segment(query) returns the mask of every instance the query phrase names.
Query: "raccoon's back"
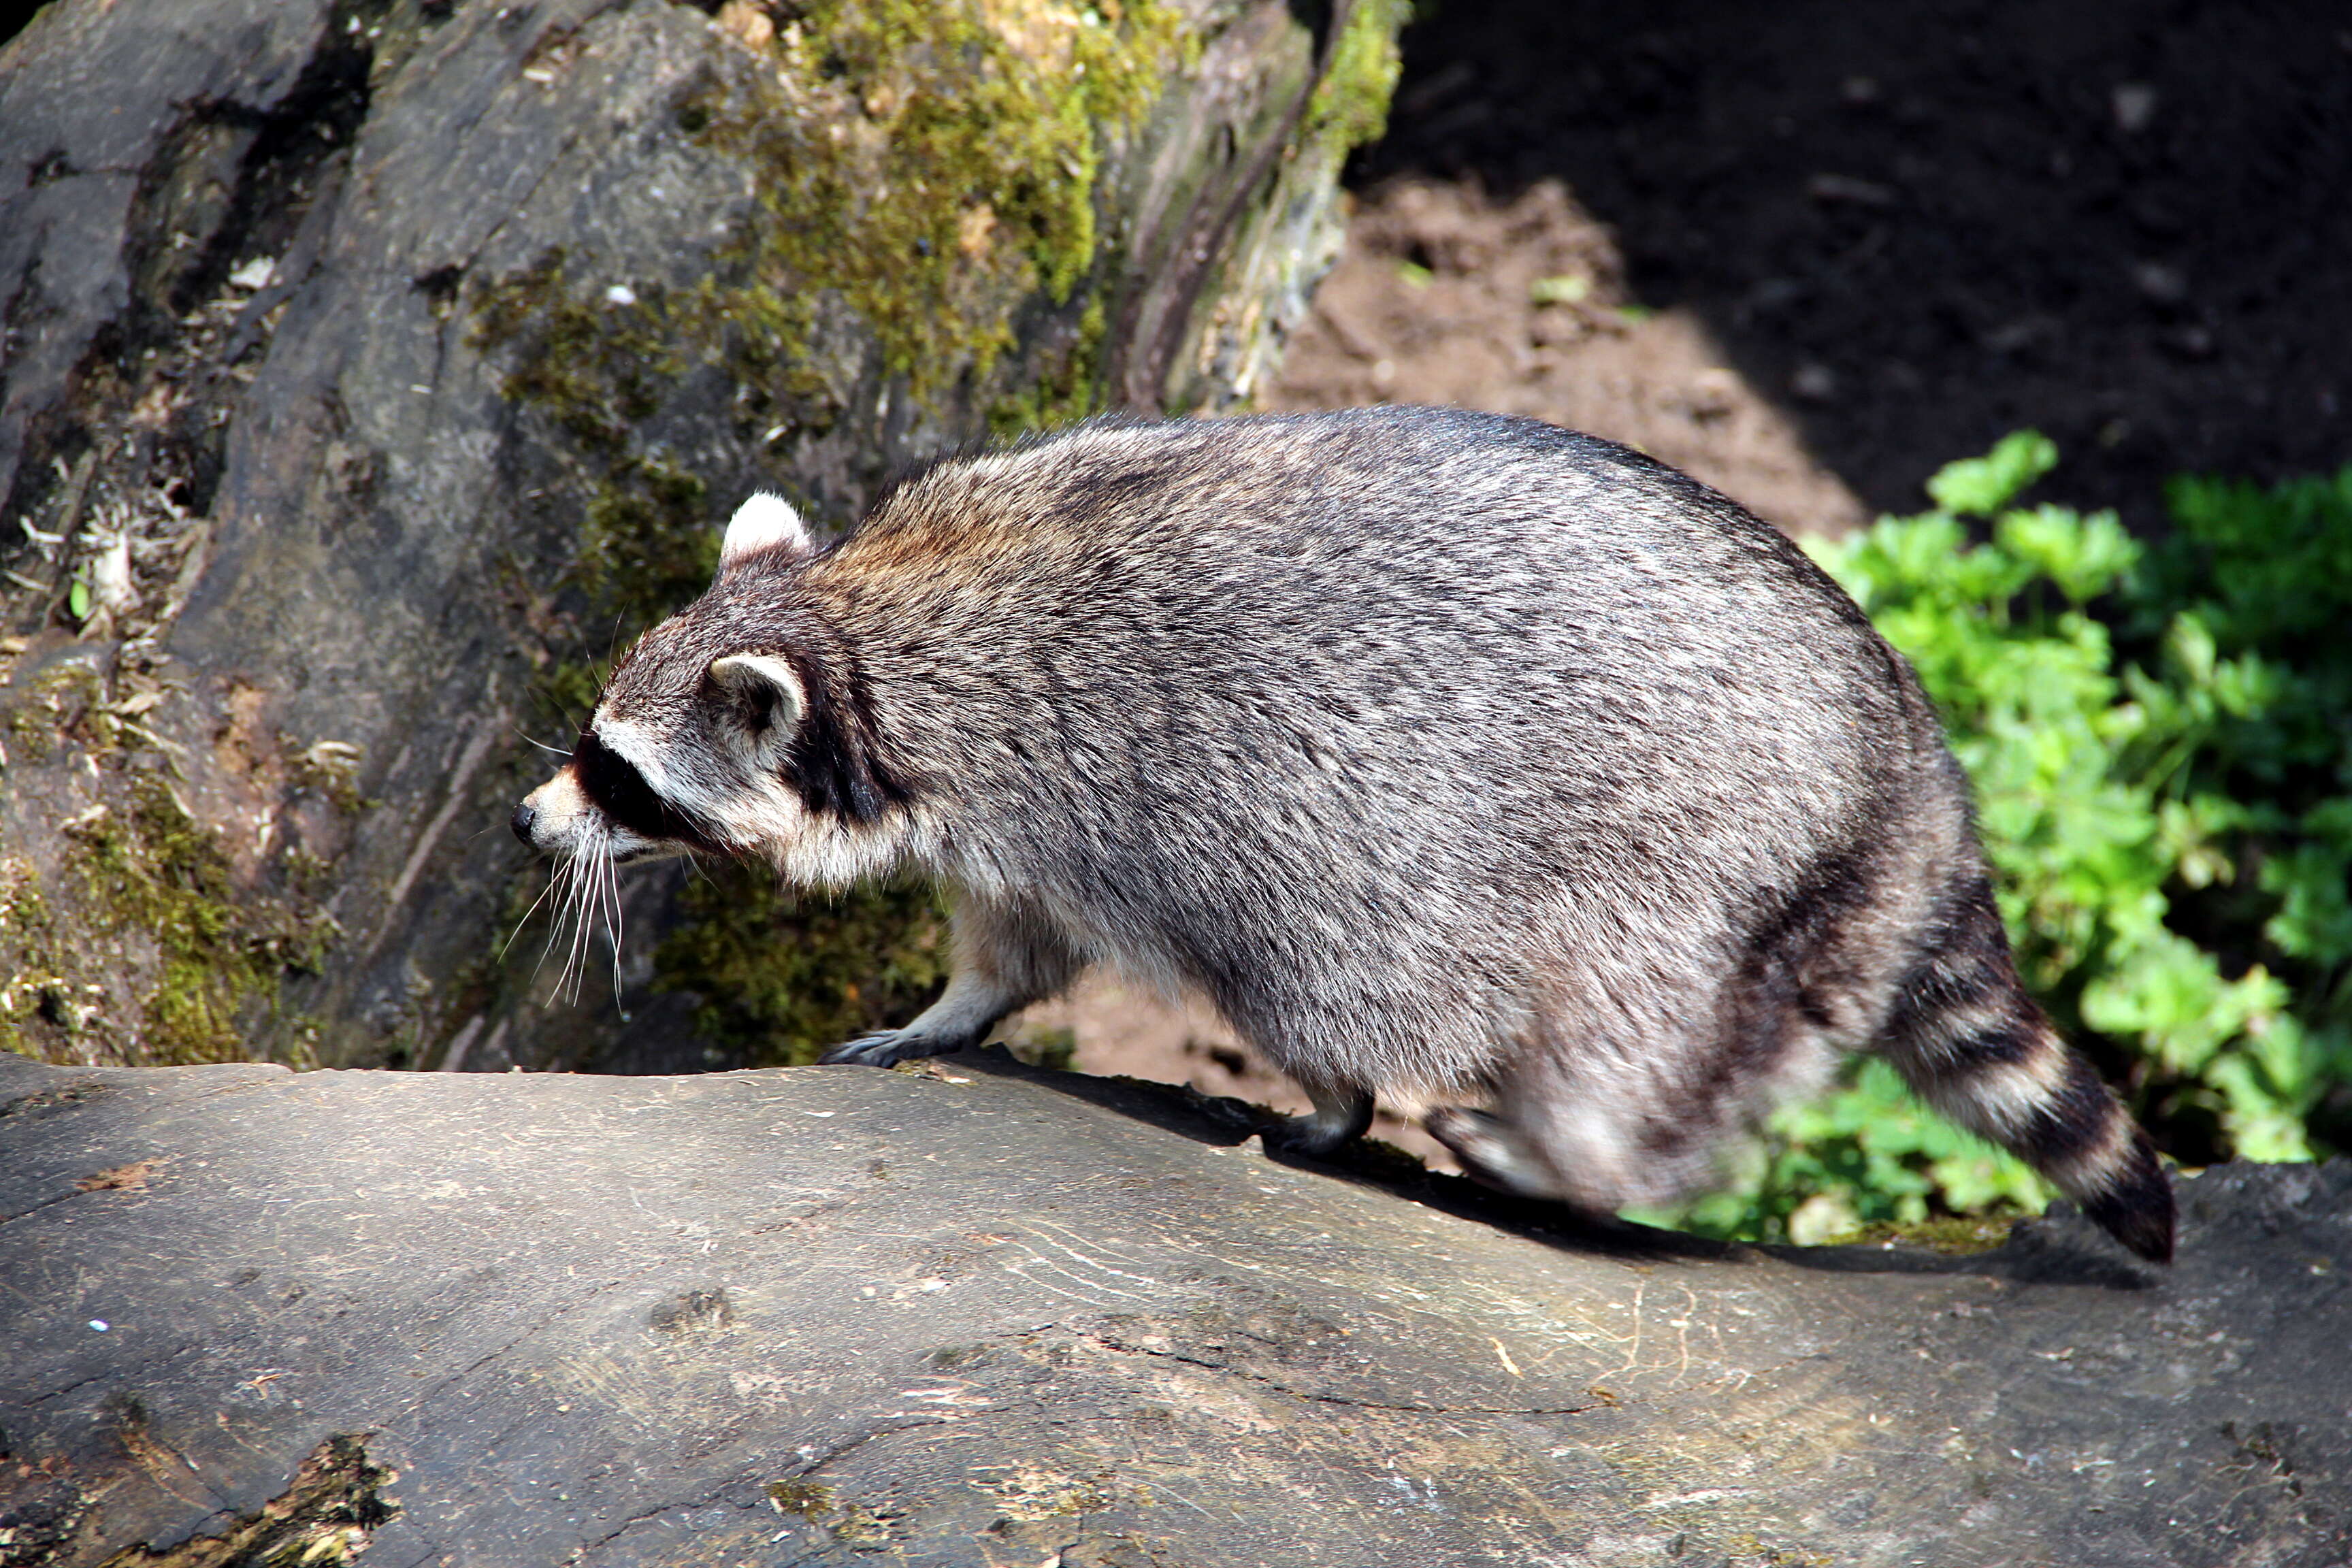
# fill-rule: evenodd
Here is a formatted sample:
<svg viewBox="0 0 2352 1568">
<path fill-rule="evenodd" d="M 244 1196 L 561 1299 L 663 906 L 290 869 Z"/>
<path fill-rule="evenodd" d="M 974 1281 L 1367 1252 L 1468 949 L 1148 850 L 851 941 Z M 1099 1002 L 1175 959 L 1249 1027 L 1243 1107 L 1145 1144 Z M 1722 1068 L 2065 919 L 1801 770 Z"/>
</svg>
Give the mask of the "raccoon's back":
<svg viewBox="0 0 2352 1568">
<path fill-rule="evenodd" d="M 1466 893 L 1570 876 L 1636 880 L 1657 862 L 1706 855 L 1727 872 L 1777 863 L 1863 803 L 1910 747 L 1895 663 L 1856 608 L 1780 535 L 1707 489 L 1620 447 L 1532 422 L 1437 410 L 1385 410 L 1181 424 L 1091 426 L 1003 454 L 943 465 L 900 489 L 811 579 L 839 594 L 887 735 L 974 812 L 1011 823 L 1034 811 L 1140 816 L 1174 872 L 1207 855 L 1317 878 L 1335 842 L 1424 868 L 1438 847 Z M 1116 834 L 1077 851 L 1110 857 Z"/>
</svg>

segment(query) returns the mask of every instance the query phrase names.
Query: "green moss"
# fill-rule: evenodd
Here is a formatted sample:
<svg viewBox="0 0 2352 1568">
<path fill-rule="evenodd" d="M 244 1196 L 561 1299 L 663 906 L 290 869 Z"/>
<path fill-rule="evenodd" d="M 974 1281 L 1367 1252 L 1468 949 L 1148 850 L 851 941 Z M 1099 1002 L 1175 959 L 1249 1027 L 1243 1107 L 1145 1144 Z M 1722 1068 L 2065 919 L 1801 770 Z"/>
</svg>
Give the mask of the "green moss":
<svg viewBox="0 0 2352 1568">
<path fill-rule="evenodd" d="M 900 1536 L 898 1507 L 888 1502 L 877 1509 L 841 1500 L 835 1489 L 821 1483 L 799 1479 L 772 1480 L 762 1488 L 772 1506 L 779 1512 L 795 1514 L 823 1527 L 837 1541 L 856 1551 L 886 1548 Z"/>
<path fill-rule="evenodd" d="M 772 1481 L 763 1489 L 770 1500 L 780 1510 L 814 1519 L 834 1510 L 835 1496 L 832 1489 L 821 1483 L 794 1479 Z"/>
<path fill-rule="evenodd" d="M 506 397 L 541 413 L 591 460 L 594 477 L 566 584 L 585 598 L 590 620 L 610 626 L 613 644 L 624 643 L 702 592 L 715 568 L 718 540 L 709 517 L 706 482 L 663 454 L 640 451 L 635 434 L 675 388 L 686 351 L 670 340 L 658 289 L 649 289 L 651 301 L 622 305 L 577 298 L 571 289 L 566 253 L 556 247 L 530 268 L 487 289 L 474 311 L 476 340 L 487 348 L 516 351 L 501 385 Z M 542 704 L 570 719 L 590 709 L 606 671 L 601 663 L 579 658 L 555 661 L 541 674 Z"/>
<path fill-rule="evenodd" d="M 70 742 L 95 754 L 111 751 L 120 742 L 120 724 L 104 705 L 104 680 L 97 669 L 85 662 L 68 661 L 43 671 L 30 682 L 23 696 L 9 703 L 0 720 L 8 744 L 0 751 L 12 751 L 27 762 L 43 762 L 54 755 L 60 742 Z"/>
<path fill-rule="evenodd" d="M 887 369 L 907 375 L 917 396 L 930 396 L 964 374 L 984 374 L 1013 341 L 1013 311 L 1037 290 L 1064 302 L 1096 266 L 1097 179 L 1107 138 L 1129 133 L 1193 52 L 1180 13 L 1153 0 L 1077 10 L 1043 4 L 982 5 L 968 0 L 818 0 L 782 30 L 772 49 L 777 75 L 755 92 L 721 104 L 692 104 L 680 124 L 699 122 L 698 134 L 744 154 L 762 174 L 760 199 L 731 258 L 752 274 L 750 291 L 712 289 L 698 298 L 780 358 L 800 358 L 816 296 L 832 290 L 872 327 Z"/>
<path fill-rule="evenodd" d="M 636 426 L 654 414 L 681 366 L 662 319 L 659 300 L 625 305 L 575 296 L 569 287 L 566 251 L 553 247 L 527 269 L 488 287 L 477 303 L 474 323 L 478 341 L 494 348 L 520 342 L 524 349 L 501 383 L 507 398 L 540 408 L 588 454 L 608 461 L 625 461 Z"/>
<path fill-rule="evenodd" d="M 289 774 L 296 788 L 316 795 L 346 816 L 355 816 L 376 803 L 362 795 L 357 783 L 361 752 L 357 747 L 341 742 L 322 741 L 299 752 L 280 737 L 280 749 L 288 757 Z M 289 853 L 287 863 L 290 881 L 306 889 L 323 881 L 328 868 L 315 857 L 298 849 Z"/>
<path fill-rule="evenodd" d="M 857 1503 L 842 1505 L 839 1518 L 827 1521 L 825 1527 L 837 1542 L 856 1551 L 877 1551 L 889 1547 L 902 1533 L 898 1522 L 901 1509 L 894 1503 L 887 1503 L 877 1508 Z"/>
<path fill-rule="evenodd" d="M 772 68 L 726 93 L 714 85 L 677 111 L 681 131 L 736 156 L 757 174 L 758 196 L 709 277 L 684 293 L 612 310 L 603 301 L 545 302 L 543 327 L 553 353 L 512 388 L 566 408 L 565 423 L 593 441 L 608 426 L 580 383 L 630 363 L 676 365 L 675 353 L 728 366 L 747 395 L 743 405 L 793 427 L 825 428 L 835 413 L 824 376 L 808 361 L 817 310 L 827 296 L 849 307 L 874 333 L 885 366 L 927 401 L 964 377 L 982 384 L 1015 341 L 1015 316 L 1038 295 L 1063 305 L 1095 274 L 1099 246 L 1097 182 L 1108 142 L 1130 133 L 1197 48 L 1178 10 L 1152 0 L 1092 9 L 909 0 L 834 0 L 804 9 L 765 50 Z M 1097 324 L 1080 327 L 1085 388 L 1064 388 L 1058 402 L 1092 408 Z"/>
<path fill-rule="evenodd" d="M 249 1011 L 272 1005 L 286 973 L 316 971 L 340 931 L 316 905 L 329 869 L 314 857 L 289 850 L 282 892 L 236 887 L 217 836 L 195 823 L 174 797 L 159 758 L 121 750 L 125 728 L 110 710 L 106 680 L 95 666 L 75 660 L 43 671 L 5 715 L 5 729 L 27 761 L 44 761 L 71 747 L 102 786 L 104 800 L 61 825 L 68 846 L 47 889 L 28 861 L 0 861 L 0 1047 L 31 1055 L 156 1064 L 247 1059 Z M 363 807 L 355 786 L 357 752 L 333 742 L 289 757 L 292 780 L 349 812 Z"/>
<path fill-rule="evenodd" d="M 1948 1255 L 1968 1256 L 1997 1249 L 2006 1242 L 2018 1215 L 1940 1215 L 1913 1224 L 1879 1223 L 1864 1226 L 1853 1236 L 1840 1240 L 1875 1246 L 1889 1243 L 1916 1247 Z"/>
<path fill-rule="evenodd" d="M 647 621 L 671 612 L 702 590 L 717 569 L 719 534 L 709 524 L 707 487 L 701 479 L 661 457 L 632 457 L 616 463 L 587 506 L 580 564 L 582 584 L 599 603 L 623 608 Z"/>
<path fill-rule="evenodd" d="M 1034 379 L 1027 385 L 1001 395 L 988 408 L 990 433 L 1000 438 L 1072 424 L 1097 411 L 1099 405 L 1098 386 L 1108 319 L 1100 300 L 1089 303 L 1066 352 L 1043 357 Z"/>
<path fill-rule="evenodd" d="M 56 742 L 54 727 L 26 707 L 13 707 L 5 713 L 5 725 L 8 743 L 18 755 L 29 762 L 45 762 L 54 753 Z"/>
<path fill-rule="evenodd" d="M 1311 97 L 1299 136 L 1304 145 L 1330 140 L 1339 154 L 1378 139 L 1385 131 L 1389 107 L 1402 66 L 1397 35 L 1412 10 L 1410 0 L 1358 0 L 1336 45 L 1328 68 Z"/>
<path fill-rule="evenodd" d="M 67 866 L 81 881 L 82 902 L 98 934 L 115 938 L 142 936 L 154 943 L 160 963 L 157 980 L 143 1003 L 142 1058 L 159 1064 L 245 1059 L 241 1018 L 249 1006 L 274 1002 L 281 978 L 290 971 L 315 971 L 338 931 L 330 917 L 263 897 L 238 898 L 231 883 L 229 864 L 215 837 L 193 821 L 161 778 L 150 775 L 133 780 L 131 808 L 121 815 L 100 808 L 67 826 L 74 844 Z"/>
<path fill-rule="evenodd" d="M 5 979 L 0 979 L 0 1048 L 41 1058 L 37 1020 L 70 1036 L 84 1021 L 87 1000 L 68 973 L 56 923 L 32 868 L 20 860 L 0 860 L 0 953 L 6 954 Z"/>
<path fill-rule="evenodd" d="M 1066 1026 L 1049 1028 L 1027 1027 L 1005 1042 L 1011 1054 L 1027 1065 L 1057 1071 L 1072 1070 L 1076 1063 L 1077 1045 L 1075 1030 Z"/>
<path fill-rule="evenodd" d="M 753 1065 L 796 1065 L 813 1061 L 824 1048 L 858 1035 L 904 1023 L 925 1005 L 945 979 L 945 920 L 934 896 L 926 889 L 899 884 L 861 889 L 836 898 L 785 890 L 762 867 L 714 867 L 709 879 L 691 883 L 680 900 L 683 920 L 656 951 L 656 989 L 694 993 L 700 1000 L 695 1018 L 699 1033 Z"/>
</svg>

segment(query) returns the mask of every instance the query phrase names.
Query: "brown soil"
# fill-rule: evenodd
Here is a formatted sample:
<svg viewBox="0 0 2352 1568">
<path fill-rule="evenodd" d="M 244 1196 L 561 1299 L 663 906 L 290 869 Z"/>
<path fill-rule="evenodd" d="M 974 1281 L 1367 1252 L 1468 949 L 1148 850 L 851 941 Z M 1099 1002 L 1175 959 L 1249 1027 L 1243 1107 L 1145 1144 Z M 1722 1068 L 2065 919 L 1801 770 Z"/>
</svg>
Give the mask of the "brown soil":
<svg viewBox="0 0 2352 1568">
<path fill-rule="evenodd" d="M 1885 5 L 1441 0 L 1409 35 L 1390 136 L 1360 160 L 1349 242 L 1265 403 L 1279 409 L 1426 401 L 1531 415 L 1639 446 L 1792 529 L 1843 530 L 1880 510 L 1916 510 L 1934 469 L 2026 426 L 2056 438 L 2064 462 L 2041 492 L 2160 528 L 2163 480 L 2186 469 L 2274 479 L 2352 460 L 2352 14 L 2336 2 L 2199 6 L 2147 0 L 2054 6 L 2028 0 L 1889 0 Z M 1079 1068 L 1183 1083 L 1297 1111 L 1306 1097 L 1255 1060 L 1204 1008 L 1176 1008 L 1100 978 L 1020 1026 L 1073 1041 Z M 1443 1159 L 1425 1133 L 1387 1114 L 1373 1134 Z"/>
<path fill-rule="evenodd" d="M 1614 236 L 1582 209 L 1557 181 L 1542 181 L 1507 202 L 1487 197 L 1475 183 L 1406 177 L 1385 184 L 1358 205 L 1341 259 L 1318 290 L 1311 318 L 1291 342 L 1283 374 L 1264 401 L 1276 409 L 1328 408 L 1386 401 L 1447 404 L 1538 417 L 1633 445 L 1723 489 L 1764 516 L 1790 528 L 1840 531 L 1864 519 L 1862 504 L 1805 450 L 1793 421 L 1745 383 L 1699 317 L 1683 309 L 1652 313 L 1630 294 Z"/>
</svg>

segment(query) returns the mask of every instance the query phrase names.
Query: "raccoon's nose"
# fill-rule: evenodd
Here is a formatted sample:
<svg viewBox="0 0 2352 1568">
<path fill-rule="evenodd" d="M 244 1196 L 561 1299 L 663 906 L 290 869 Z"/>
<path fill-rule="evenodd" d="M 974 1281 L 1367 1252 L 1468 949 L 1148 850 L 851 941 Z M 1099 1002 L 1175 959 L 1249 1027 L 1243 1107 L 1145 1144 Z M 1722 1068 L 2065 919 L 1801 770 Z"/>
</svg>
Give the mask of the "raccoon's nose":
<svg viewBox="0 0 2352 1568">
<path fill-rule="evenodd" d="M 516 837 L 527 846 L 537 847 L 533 833 L 533 829 L 538 813 L 532 805 L 526 802 L 518 805 L 510 819 L 510 826 Z"/>
</svg>

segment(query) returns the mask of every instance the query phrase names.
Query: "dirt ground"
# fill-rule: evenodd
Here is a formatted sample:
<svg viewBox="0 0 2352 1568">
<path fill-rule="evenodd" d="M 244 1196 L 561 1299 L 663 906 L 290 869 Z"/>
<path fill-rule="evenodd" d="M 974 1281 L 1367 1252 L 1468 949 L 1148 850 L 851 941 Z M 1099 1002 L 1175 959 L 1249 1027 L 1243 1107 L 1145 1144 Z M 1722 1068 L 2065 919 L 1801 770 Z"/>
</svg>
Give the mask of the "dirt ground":
<svg viewBox="0 0 2352 1568">
<path fill-rule="evenodd" d="M 2047 493 L 2154 522 L 2165 478 L 2187 468 L 2269 478 L 2337 468 L 2352 455 L 2352 17 L 2343 0 L 1890 0 L 1862 6 L 1833 0 L 1441 0 L 1406 37 L 1406 66 L 1389 136 L 1361 158 L 1353 183 L 1375 196 L 1401 179 L 1473 183 L 1504 199 L 1553 180 L 1615 236 L 1632 299 L 1692 319 L 1743 381 L 1784 410 L 1814 458 L 1874 510 L 1916 510 L 1927 474 L 2023 425 L 2052 436 L 2064 457 Z"/>
<path fill-rule="evenodd" d="M 1917 510 L 1934 468 L 2025 426 L 2053 437 L 2063 460 L 2040 493 L 2160 529 L 2164 479 L 2186 469 L 2276 479 L 2352 461 L 2352 9 L 2333 4 L 1890 0 L 1881 5 L 1438 0 L 1411 31 L 1389 137 L 1358 159 L 1349 242 L 1265 403 L 1278 409 L 1425 401 L 1531 415 L 1637 445 L 1793 530 L 1844 530 L 1881 511 Z M 1256 1062 L 1205 1009 L 1174 1007 L 1102 978 L 1016 1026 L 1033 1040 L 1070 1043 L 1081 1068 L 1186 1083 L 1297 1111 L 1306 1097 Z M 1444 1161 L 1425 1133 L 1385 1112 L 1373 1134 Z"/>
<path fill-rule="evenodd" d="M 1385 401 L 1451 404 L 1543 418 L 1633 445 L 1728 492 L 1765 517 L 1793 529 L 1840 531 L 1864 519 L 1862 502 L 1806 451 L 1795 421 L 1748 384 L 1695 312 L 1681 308 L 1652 311 L 1629 290 L 1616 239 L 1555 180 L 1546 179 L 1506 200 L 1486 195 L 1475 179 L 1446 182 L 1412 174 L 1386 181 L 1358 201 L 1343 257 L 1317 292 L 1312 317 L 1288 347 L 1284 374 L 1265 401 L 1275 408 L 1325 408 Z"/>
</svg>

